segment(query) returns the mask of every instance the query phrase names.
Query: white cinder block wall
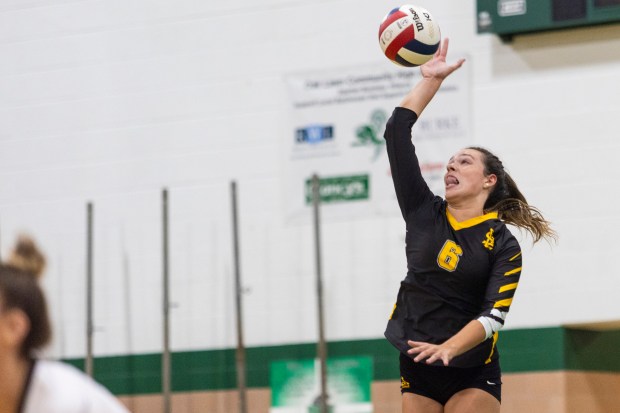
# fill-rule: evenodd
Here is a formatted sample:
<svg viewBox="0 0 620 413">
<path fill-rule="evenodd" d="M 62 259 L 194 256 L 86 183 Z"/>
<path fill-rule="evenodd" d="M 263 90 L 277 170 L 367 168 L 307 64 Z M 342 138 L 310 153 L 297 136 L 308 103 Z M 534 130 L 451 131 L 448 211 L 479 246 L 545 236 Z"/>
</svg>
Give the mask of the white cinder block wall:
<svg viewBox="0 0 620 413">
<path fill-rule="evenodd" d="M 289 225 L 284 218 L 284 144 L 290 137 L 287 122 L 289 107 L 285 75 L 377 63 L 392 65 L 379 53 L 377 28 L 383 15 L 397 4 L 385 1 L 315 0 L 241 0 L 236 2 L 185 0 L 5 0 L 0 3 L 0 237 L 4 254 L 19 231 L 29 231 L 39 240 L 51 263 L 45 279 L 56 335 L 51 356 L 82 357 L 85 351 L 85 278 L 86 202 L 95 203 L 95 350 L 97 355 L 155 352 L 161 349 L 161 189 L 169 187 L 171 208 L 172 346 L 174 350 L 223 348 L 235 346 L 229 181 L 235 178 L 239 183 L 242 269 L 246 291 L 244 312 L 247 346 L 314 341 L 316 335 L 313 239 L 310 225 Z M 532 250 L 524 238 L 525 272 L 507 325 L 512 328 L 620 319 L 620 271 L 616 265 L 615 236 L 619 230 L 617 170 L 620 99 L 620 25 L 517 38 L 513 44 L 502 44 L 494 35 L 476 35 L 474 0 L 417 1 L 416 3 L 430 9 L 451 41 L 452 59 L 466 54 L 470 66 L 472 102 L 472 144 L 487 146 L 499 154 L 527 197 L 553 222 L 561 237 L 558 247 L 541 244 Z M 323 240 L 328 340 L 380 337 L 405 269 L 404 227 L 395 205 L 395 216 L 324 223 Z"/>
</svg>

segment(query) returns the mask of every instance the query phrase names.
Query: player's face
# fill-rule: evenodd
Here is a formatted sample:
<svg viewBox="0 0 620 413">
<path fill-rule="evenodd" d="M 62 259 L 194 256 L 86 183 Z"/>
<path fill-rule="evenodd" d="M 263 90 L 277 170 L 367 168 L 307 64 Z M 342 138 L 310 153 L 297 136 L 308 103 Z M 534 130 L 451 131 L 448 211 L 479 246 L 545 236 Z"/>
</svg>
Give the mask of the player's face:
<svg viewBox="0 0 620 413">
<path fill-rule="evenodd" d="M 26 315 L 20 309 L 6 309 L 3 301 L 2 294 L 0 294 L 0 353 L 4 353 L 1 355 L 10 355 L 13 353 L 17 354 L 27 334 L 30 327 L 30 324 Z"/>
<path fill-rule="evenodd" d="M 0 293 L 0 348 L 2 351 L 6 351 L 7 345 L 7 338 L 10 331 L 7 313 L 4 309 L 4 305 L 2 296 Z"/>
<path fill-rule="evenodd" d="M 459 202 L 471 198 L 478 198 L 483 196 L 486 201 L 487 192 L 485 186 L 488 186 L 488 178 L 484 173 L 483 153 L 473 149 L 463 149 L 458 152 L 448 161 L 446 173 L 444 177 L 445 189 L 445 197 L 448 202 Z"/>
</svg>

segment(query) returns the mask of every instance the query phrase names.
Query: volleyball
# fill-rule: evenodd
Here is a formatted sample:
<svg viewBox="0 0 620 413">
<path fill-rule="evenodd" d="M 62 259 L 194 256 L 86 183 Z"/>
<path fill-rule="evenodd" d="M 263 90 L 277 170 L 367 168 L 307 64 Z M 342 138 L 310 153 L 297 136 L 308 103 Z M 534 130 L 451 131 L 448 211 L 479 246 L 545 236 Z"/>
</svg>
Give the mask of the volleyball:
<svg viewBox="0 0 620 413">
<path fill-rule="evenodd" d="M 404 5 L 390 11 L 384 18 L 379 28 L 379 42 L 384 54 L 393 62 L 398 65 L 408 67 L 420 66 L 430 60 L 438 49 L 441 38 L 440 28 L 431 15 L 426 9 L 412 5 Z"/>
</svg>

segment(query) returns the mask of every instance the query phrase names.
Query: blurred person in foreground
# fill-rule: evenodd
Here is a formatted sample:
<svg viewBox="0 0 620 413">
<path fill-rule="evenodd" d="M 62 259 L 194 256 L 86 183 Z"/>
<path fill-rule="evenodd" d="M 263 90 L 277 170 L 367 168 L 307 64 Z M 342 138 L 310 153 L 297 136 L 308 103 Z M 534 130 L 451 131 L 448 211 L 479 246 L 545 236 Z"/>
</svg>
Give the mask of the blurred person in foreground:
<svg viewBox="0 0 620 413">
<path fill-rule="evenodd" d="M 128 411 L 108 390 L 74 367 L 60 362 L 37 359 L 37 355 L 50 341 L 52 333 L 45 297 L 39 284 L 39 280 L 45 267 L 45 258 L 30 238 L 22 236 L 18 241 L 8 260 L 0 264 L 0 413 L 128 413 Z"/>
</svg>

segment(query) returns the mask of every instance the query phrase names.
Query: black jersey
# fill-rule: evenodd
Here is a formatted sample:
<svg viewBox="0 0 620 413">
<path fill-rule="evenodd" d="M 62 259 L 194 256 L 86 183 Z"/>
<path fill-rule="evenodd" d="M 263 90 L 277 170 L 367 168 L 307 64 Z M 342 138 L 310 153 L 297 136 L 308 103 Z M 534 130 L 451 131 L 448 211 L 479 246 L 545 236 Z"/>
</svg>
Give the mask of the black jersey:
<svg viewBox="0 0 620 413">
<path fill-rule="evenodd" d="M 395 306 L 385 332 L 386 338 L 404 354 L 409 348 L 407 340 L 420 341 L 441 344 L 458 332 L 471 321 L 477 319 L 482 323 L 487 334 L 486 340 L 467 352 L 453 359 L 450 365 L 457 367 L 471 367 L 489 362 L 498 357 L 495 347 L 497 332 L 502 326 L 516 290 L 521 270 L 521 251 L 518 242 L 495 212 L 458 223 L 448 211 L 446 201 L 432 193 L 423 179 L 411 137 L 411 129 L 418 116 L 407 108 L 396 108 L 386 126 L 385 136 L 390 164 L 398 202 L 406 224 L 406 251 L 408 270 L 406 278 L 402 281 Z"/>
</svg>

